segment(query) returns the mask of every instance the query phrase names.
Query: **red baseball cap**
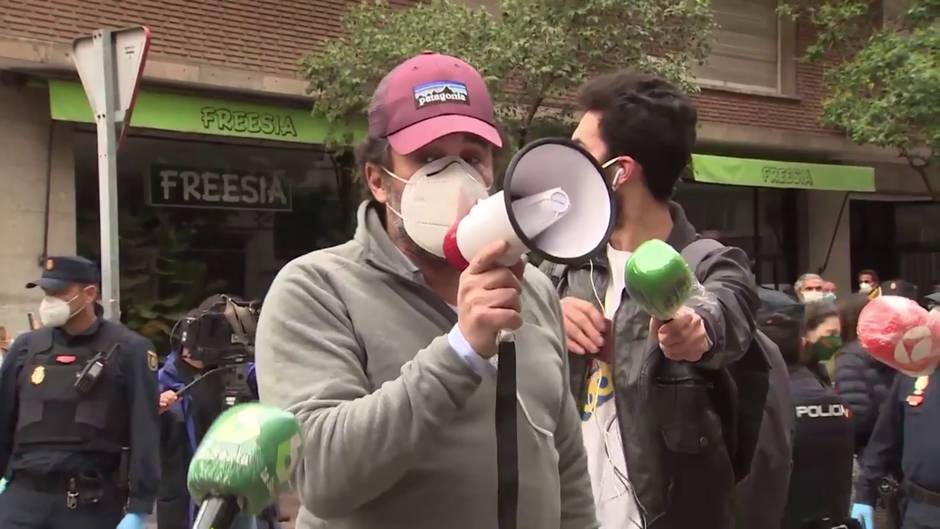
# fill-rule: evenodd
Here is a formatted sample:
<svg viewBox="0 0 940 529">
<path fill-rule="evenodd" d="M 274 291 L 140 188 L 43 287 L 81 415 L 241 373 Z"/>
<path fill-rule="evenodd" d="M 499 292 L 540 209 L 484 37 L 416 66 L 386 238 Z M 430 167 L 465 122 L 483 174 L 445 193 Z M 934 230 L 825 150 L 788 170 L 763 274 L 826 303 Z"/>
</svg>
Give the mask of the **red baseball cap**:
<svg viewBox="0 0 940 529">
<path fill-rule="evenodd" d="M 386 137 L 396 152 L 406 155 L 448 134 L 463 132 L 477 135 L 497 147 L 502 147 L 502 142 L 495 124 L 493 104 L 487 88 L 481 76 L 472 66 L 457 58 L 432 52 L 424 52 L 396 66 L 379 84 L 373 95 L 369 110 L 369 136 L 376 138 Z"/>
</svg>

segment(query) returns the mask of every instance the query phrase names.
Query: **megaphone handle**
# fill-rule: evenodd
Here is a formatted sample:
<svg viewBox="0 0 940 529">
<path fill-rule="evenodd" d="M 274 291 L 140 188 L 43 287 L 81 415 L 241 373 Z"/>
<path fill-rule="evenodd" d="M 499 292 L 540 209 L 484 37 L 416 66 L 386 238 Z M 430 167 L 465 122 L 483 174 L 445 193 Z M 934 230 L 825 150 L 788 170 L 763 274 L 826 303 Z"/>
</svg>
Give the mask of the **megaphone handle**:
<svg viewBox="0 0 940 529">
<path fill-rule="evenodd" d="M 517 524 L 517 510 L 519 478 L 518 473 L 518 451 L 516 409 L 516 353 L 515 342 L 512 338 L 512 333 L 501 332 L 498 347 L 498 363 L 496 397 L 495 426 L 497 446 L 498 484 L 497 496 L 498 502 L 498 529 L 515 529 Z"/>
</svg>

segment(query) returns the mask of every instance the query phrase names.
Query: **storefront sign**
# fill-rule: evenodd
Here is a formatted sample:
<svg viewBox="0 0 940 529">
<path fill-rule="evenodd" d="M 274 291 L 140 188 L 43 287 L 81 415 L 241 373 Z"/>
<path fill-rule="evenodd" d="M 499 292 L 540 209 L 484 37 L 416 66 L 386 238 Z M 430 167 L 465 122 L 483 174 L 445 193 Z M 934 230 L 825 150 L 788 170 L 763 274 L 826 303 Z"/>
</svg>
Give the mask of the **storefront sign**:
<svg viewBox="0 0 940 529">
<path fill-rule="evenodd" d="M 248 173 L 226 170 L 193 169 L 163 166 L 153 166 L 150 173 L 149 192 L 149 204 L 153 206 L 226 209 L 239 209 L 285 211 L 292 211 L 292 200 L 290 184 L 282 174 L 272 173 L 268 174 Z"/>
<path fill-rule="evenodd" d="M 701 182 L 745 186 L 845 191 L 874 192 L 875 188 L 874 169 L 868 167 L 776 161 L 695 154 L 693 158 L 694 181 Z"/>
<path fill-rule="evenodd" d="M 304 143 L 321 144 L 347 133 L 352 133 L 355 139 L 361 137 L 365 129 L 333 127 L 322 117 L 312 115 L 308 108 L 282 107 L 216 99 L 192 95 L 142 89 L 138 95 L 130 126 L 134 127 L 223 136 L 230 136 Z M 93 114 L 81 85 L 77 83 L 50 79 L 49 84 L 51 114 L 53 119 L 67 121 L 94 123 Z"/>
</svg>

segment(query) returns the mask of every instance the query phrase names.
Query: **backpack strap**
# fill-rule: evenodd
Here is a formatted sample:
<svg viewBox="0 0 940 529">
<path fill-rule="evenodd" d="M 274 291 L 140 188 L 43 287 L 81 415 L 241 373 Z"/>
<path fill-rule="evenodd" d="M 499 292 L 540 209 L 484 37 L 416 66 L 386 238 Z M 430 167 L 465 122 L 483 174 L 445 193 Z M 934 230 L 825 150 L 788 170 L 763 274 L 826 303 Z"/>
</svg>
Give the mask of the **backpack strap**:
<svg viewBox="0 0 940 529">
<path fill-rule="evenodd" d="M 560 287 L 567 274 L 568 269 L 568 265 L 564 264 L 551 262 L 546 260 L 542 262 L 539 267 L 542 272 L 548 276 L 556 290 L 557 291 Z"/>
<path fill-rule="evenodd" d="M 681 255 L 687 263 L 695 276 L 700 280 L 696 272 L 699 265 L 704 261 L 707 256 L 716 251 L 725 247 L 725 245 L 715 239 L 702 238 L 694 241 L 681 250 Z"/>
</svg>

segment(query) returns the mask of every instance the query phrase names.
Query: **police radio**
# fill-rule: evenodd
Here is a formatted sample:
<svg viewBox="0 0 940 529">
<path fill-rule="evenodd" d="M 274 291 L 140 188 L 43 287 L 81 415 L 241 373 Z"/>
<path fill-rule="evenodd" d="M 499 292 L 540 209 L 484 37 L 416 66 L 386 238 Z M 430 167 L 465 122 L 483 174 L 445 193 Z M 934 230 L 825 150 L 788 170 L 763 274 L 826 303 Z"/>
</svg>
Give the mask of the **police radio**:
<svg viewBox="0 0 940 529">
<path fill-rule="evenodd" d="M 76 380 L 73 386 L 76 391 L 80 394 L 86 394 L 92 390 L 100 378 L 104 371 L 114 352 L 119 348 L 120 344 L 114 344 L 107 353 L 99 352 L 91 359 L 87 362 L 84 368 L 76 376 Z"/>
</svg>

